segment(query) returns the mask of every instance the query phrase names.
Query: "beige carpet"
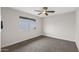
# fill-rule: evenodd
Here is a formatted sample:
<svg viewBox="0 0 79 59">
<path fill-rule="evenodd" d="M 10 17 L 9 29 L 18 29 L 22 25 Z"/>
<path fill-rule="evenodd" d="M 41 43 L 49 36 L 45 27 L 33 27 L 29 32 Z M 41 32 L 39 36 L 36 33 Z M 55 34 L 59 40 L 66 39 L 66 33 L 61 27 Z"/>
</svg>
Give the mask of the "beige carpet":
<svg viewBox="0 0 79 59">
<path fill-rule="evenodd" d="M 29 40 L 23 42 L 18 44 L 16 44 L 12 46 L 7 47 L 8 50 L 9 48 L 9 51 L 16 52 L 77 52 L 78 50 L 76 46 L 75 42 L 67 41 L 59 39 L 53 38 L 51 38 L 43 36 L 44 37 L 40 37 L 39 39 L 39 37 Z"/>
</svg>

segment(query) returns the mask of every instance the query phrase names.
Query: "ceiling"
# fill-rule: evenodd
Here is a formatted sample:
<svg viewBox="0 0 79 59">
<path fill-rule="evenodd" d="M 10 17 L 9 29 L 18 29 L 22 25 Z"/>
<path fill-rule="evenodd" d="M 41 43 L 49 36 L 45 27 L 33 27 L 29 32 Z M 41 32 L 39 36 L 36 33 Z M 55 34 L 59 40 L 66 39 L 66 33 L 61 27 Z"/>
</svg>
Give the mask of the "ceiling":
<svg viewBox="0 0 79 59">
<path fill-rule="evenodd" d="M 76 7 L 48 7 L 48 10 L 53 10 L 57 12 L 53 13 L 48 13 L 49 15 L 47 16 L 52 16 L 53 15 L 65 13 L 75 11 L 76 9 Z M 11 8 L 15 9 L 26 12 L 33 15 L 41 17 L 48 17 L 44 15 L 38 15 L 39 12 L 34 11 L 37 10 L 41 10 L 43 8 L 41 7 L 13 7 Z"/>
</svg>

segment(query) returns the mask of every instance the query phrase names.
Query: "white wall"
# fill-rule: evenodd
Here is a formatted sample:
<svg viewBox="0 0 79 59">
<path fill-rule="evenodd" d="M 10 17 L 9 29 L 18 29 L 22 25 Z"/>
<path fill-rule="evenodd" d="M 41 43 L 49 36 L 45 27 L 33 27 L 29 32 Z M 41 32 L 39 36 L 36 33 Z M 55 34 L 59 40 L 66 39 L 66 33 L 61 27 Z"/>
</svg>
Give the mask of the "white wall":
<svg viewBox="0 0 79 59">
<path fill-rule="evenodd" d="M 67 13 L 56 15 L 54 15 L 50 17 L 45 18 L 44 21 L 44 25 L 43 23 L 44 27 L 43 25 L 44 29 L 43 27 L 44 31 L 43 29 L 44 35 L 57 38 L 71 41 L 76 41 L 74 40 L 75 38 L 74 34 L 75 36 L 75 12 L 69 12 L 71 13 Z"/>
<path fill-rule="evenodd" d="M 79 7 L 76 12 L 76 43 L 79 51 Z"/>
<path fill-rule="evenodd" d="M 41 18 L 36 17 L 27 13 L 19 11 L 6 7 L 5 8 L 1 8 L 2 16 L 3 23 L 4 27 L 2 31 L 1 36 L 2 37 L 1 40 L 1 46 L 3 47 L 14 44 L 18 42 L 22 41 L 35 37 L 39 36 L 41 33 Z M 18 27 L 19 16 L 29 17 L 35 19 L 36 19 L 37 27 L 37 29 L 36 30 L 32 30 L 32 31 L 28 33 L 24 31 L 20 31 L 20 29 Z"/>
</svg>

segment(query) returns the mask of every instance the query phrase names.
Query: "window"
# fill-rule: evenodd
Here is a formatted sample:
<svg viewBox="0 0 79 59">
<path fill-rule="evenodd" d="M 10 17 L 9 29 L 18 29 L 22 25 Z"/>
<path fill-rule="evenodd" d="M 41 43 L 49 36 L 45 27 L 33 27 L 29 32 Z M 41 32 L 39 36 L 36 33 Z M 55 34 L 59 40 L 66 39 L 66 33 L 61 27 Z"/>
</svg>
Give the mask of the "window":
<svg viewBox="0 0 79 59">
<path fill-rule="evenodd" d="M 20 16 L 19 26 L 21 31 L 25 31 L 28 32 L 32 30 L 35 30 L 36 28 L 36 20 L 34 19 L 32 19 Z"/>
</svg>

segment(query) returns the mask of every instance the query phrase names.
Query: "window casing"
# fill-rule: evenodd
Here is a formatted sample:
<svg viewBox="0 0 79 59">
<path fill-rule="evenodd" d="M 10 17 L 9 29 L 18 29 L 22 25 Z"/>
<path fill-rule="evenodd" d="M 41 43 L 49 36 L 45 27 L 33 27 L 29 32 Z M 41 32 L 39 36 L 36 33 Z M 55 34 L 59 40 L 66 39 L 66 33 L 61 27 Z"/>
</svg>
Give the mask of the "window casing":
<svg viewBox="0 0 79 59">
<path fill-rule="evenodd" d="M 36 29 L 36 20 L 34 19 L 24 17 L 20 16 L 19 19 L 20 19 L 19 23 L 19 27 L 21 31 L 25 31 L 28 32 Z"/>
</svg>

